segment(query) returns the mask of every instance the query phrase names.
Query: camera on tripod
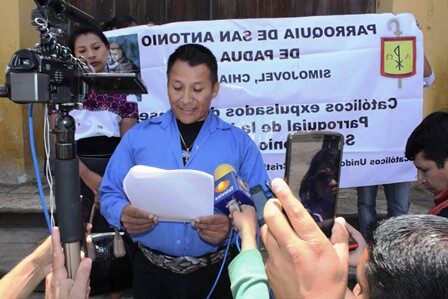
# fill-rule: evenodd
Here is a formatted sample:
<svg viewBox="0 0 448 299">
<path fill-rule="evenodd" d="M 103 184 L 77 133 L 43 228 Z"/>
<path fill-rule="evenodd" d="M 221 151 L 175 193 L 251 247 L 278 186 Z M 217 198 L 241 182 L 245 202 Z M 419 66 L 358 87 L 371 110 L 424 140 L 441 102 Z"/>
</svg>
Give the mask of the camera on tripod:
<svg viewBox="0 0 448 299">
<path fill-rule="evenodd" d="M 68 59 L 43 54 L 38 51 L 29 49 L 22 49 L 13 54 L 6 75 L 6 87 L 9 92 L 8 96 L 13 102 L 20 103 L 47 103 L 60 104 L 70 102 L 82 102 L 89 89 L 87 84 L 83 79 L 83 75 L 88 72 L 87 67 L 75 59 Z"/>
<path fill-rule="evenodd" d="M 32 23 L 40 33 L 40 42 L 32 49 L 21 49 L 14 53 L 6 70 L 6 86 L 0 86 L 0 97 L 9 97 L 14 103 L 29 104 L 37 103 L 48 104 L 60 112 L 55 120 L 54 128 L 51 132 L 56 135 L 54 168 L 57 220 L 61 235 L 61 241 L 64 247 L 65 263 L 69 277 L 73 279 L 80 262 L 80 243 L 84 236 L 84 230 L 82 224 L 79 175 L 79 162 L 77 156 L 75 137 L 75 120 L 69 113 L 71 109 L 78 108 L 91 89 L 100 92 L 130 94 L 140 94 L 147 93 L 145 85 L 135 73 L 93 73 L 85 61 L 74 57 L 69 49 L 58 42 L 57 37 L 68 32 L 68 18 L 84 25 L 96 26 L 96 22 L 93 18 L 62 0 L 35 0 L 38 8 L 32 12 Z"/>
<path fill-rule="evenodd" d="M 90 88 L 100 92 L 138 94 L 147 93 L 147 89 L 137 74 L 129 73 L 112 74 L 108 73 L 92 73 L 86 62 L 71 55 L 70 49 L 58 43 L 57 39 L 58 35 L 65 35 L 68 30 L 68 16 L 78 22 L 92 26 L 96 25 L 94 18 L 61 0 L 35 0 L 37 7 L 32 14 L 32 23 L 40 33 L 40 43 L 36 45 L 34 49 L 21 49 L 14 53 L 6 70 L 6 85 L 0 91 L 0 96 L 9 97 L 14 103 L 42 103 L 57 104 L 82 103 Z"/>
</svg>

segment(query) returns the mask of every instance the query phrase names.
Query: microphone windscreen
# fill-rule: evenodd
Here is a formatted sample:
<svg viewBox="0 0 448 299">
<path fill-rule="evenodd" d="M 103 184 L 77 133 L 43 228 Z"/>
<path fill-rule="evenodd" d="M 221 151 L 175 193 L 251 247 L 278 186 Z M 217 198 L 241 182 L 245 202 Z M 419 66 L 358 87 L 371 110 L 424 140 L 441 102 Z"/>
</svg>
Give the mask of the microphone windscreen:
<svg viewBox="0 0 448 299">
<path fill-rule="evenodd" d="M 214 177 L 215 181 L 220 179 L 226 175 L 231 172 L 236 172 L 234 168 L 234 167 L 229 164 L 221 164 L 215 169 L 214 173 Z"/>
</svg>

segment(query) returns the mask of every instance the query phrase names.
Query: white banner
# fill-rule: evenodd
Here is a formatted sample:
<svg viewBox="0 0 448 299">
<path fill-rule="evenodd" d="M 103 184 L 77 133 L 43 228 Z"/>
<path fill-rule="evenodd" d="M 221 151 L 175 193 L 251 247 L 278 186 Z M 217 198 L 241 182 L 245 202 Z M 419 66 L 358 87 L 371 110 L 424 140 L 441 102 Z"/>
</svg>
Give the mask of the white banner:
<svg viewBox="0 0 448 299">
<path fill-rule="evenodd" d="M 348 187 L 415 180 L 415 168 L 404 156 L 404 148 L 407 138 L 422 116 L 423 78 L 423 53 L 422 34 L 411 14 L 367 14 L 292 18 L 222 20 L 172 23 L 153 27 L 141 26 L 106 32 L 110 41 L 119 44 L 128 58 L 140 69 L 141 75 L 149 90 L 149 95 L 137 96 L 141 121 L 158 115 L 169 109 L 166 87 L 166 66 L 169 55 L 179 46 L 186 43 L 200 43 L 212 50 L 218 60 L 219 68 L 220 93 L 212 103 L 214 111 L 223 119 L 243 129 L 253 138 L 262 153 L 271 178 L 284 176 L 284 163 L 285 143 L 288 133 L 295 131 L 324 130 L 336 131 L 344 134 L 345 142 L 342 169 L 341 187 Z"/>
</svg>

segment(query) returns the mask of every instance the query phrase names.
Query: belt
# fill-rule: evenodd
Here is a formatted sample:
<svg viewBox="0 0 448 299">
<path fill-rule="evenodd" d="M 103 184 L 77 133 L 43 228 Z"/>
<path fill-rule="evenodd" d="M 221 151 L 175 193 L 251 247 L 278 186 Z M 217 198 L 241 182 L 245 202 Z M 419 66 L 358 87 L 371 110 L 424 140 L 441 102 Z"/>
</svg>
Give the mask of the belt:
<svg viewBox="0 0 448 299">
<path fill-rule="evenodd" d="M 175 273 L 183 274 L 187 274 L 196 271 L 197 269 L 205 267 L 214 264 L 219 261 L 223 259 L 225 252 L 225 248 L 213 253 L 204 255 L 200 257 L 185 256 L 175 257 L 167 255 L 162 254 L 148 248 L 139 244 L 139 247 L 144 256 L 152 263 L 157 266 L 171 271 Z"/>
</svg>

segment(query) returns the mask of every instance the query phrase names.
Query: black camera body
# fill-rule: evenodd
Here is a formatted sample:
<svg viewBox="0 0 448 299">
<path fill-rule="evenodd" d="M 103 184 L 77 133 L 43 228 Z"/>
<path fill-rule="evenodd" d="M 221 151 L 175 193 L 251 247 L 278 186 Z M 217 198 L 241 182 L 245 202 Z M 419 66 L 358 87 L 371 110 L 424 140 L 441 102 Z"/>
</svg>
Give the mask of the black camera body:
<svg viewBox="0 0 448 299">
<path fill-rule="evenodd" d="M 6 72 L 6 85 L 8 92 L 8 97 L 13 101 L 17 103 L 50 103 L 54 104 L 73 103 L 83 102 L 84 98 L 88 91 L 88 86 L 83 79 L 83 75 L 89 72 L 87 65 L 72 56 L 68 58 L 62 58 L 55 55 L 44 54 L 36 50 L 28 49 L 21 49 L 14 53 Z"/>
<path fill-rule="evenodd" d="M 0 86 L 0 97 L 8 97 L 14 102 L 19 104 L 34 103 L 45 103 L 59 106 L 74 107 L 83 102 L 90 88 L 99 92 L 122 93 L 128 94 L 135 93 L 139 94 L 147 93 L 146 87 L 140 77 L 133 73 L 110 74 L 106 73 L 92 73 L 85 61 L 72 56 L 68 48 L 58 43 L 58 36 L 66 34 L 68 30 L 68 17 L 76 21 L 89 26 L 95 26 L 96 22 L 94 18 L 62 0 L 34 0 L 38 6 L 32 13 L 32 23 L 40 33 L 40 43 L 36 45 L 34 49 L 21 49 L 14 53 L 6 70 L 6 87 Z"/>
</svg>

